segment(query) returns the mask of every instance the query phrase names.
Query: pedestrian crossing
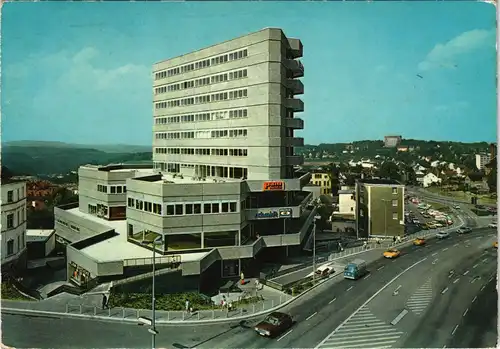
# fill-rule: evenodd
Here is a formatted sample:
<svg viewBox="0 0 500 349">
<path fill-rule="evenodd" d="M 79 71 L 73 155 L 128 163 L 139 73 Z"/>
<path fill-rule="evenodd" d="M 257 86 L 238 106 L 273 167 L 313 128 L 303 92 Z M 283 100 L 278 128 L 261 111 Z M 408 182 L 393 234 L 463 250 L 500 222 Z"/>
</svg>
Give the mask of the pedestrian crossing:
<svg viewBox="0 0 500 349">
<path fill-rule="evenodd" d="M 411 311 L 417 315 L 422 314 L 430 303 L 433 297 L 433 293 L 431 279 L 429 278 L 408 300 L 406 304 L 406 308 Z"/>
<path fill-rule="evenodd" d="M 396 343 L 403 334 L 403 332 L 398 331 L 395 327 L 384 322 L 376 318 L 367 307 L 363 307 L 352 317 L 345 323 L 326 338 L 315 349 L 353 348 L 389 348 Z"/>
</svg>

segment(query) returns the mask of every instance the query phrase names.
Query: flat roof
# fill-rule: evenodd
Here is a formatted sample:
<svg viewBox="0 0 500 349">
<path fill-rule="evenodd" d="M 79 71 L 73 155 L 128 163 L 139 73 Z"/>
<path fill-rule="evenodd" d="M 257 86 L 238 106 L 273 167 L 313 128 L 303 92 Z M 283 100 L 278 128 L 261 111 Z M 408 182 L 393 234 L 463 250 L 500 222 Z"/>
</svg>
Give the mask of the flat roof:
<svg viewBox="0 0 500 349">
<path fill-rule="evenodd" d="M 360 183 L 372 185 L 392 185 L 403 186 L 403 184 L 395 180 L 387 179 L 365 179 L 357 181 Z"/>
<path fill-rule="evenodd" d="M 55 229 L 30 229 L 26 230 L 26 241 L 29 242 L 35 242 L 46 241 L 55 231 Z"/>
<path fill-rule="evenodd" d="M 240 179 L 224 178 L 225 179 L 208 178 L 204 181 L 199 177 L 193 177 L 184 175 L 181 177 L 178 175 L 174 177 L 173 174 L 162 174 L 162 179 L 152 183 L 164 183 L 165 181 L 170 182 L 173 184 L 183 184 L 198 183 L 196 184 L 205 183 L 215 183 L 215 182 L 219 183 L 230 182 L 232 183 L 244 181 Z"/>
<path fill-rule="evenodd" d="M 84 213 L 75 208 L 66 211 L 86 219 L 97 222 L 101 224 L 109 227 L 119 234 L 113 237 L 81 249 L 80 251 L 98 262 L 106 262 L 130 259 L 143 258 L 151 258 L 153 254 L 151 250 L 141 247 L 127 241 L 127 220 L 108 221 L 90 214 Z M 199 260 L 210 252 L 199 252 L 197 253 L 179 254 L 181 257 L 181 262 L 186 262 Z M 161 257 L 164 255 L 156 252 L 155 257 Z"/>
</svg>

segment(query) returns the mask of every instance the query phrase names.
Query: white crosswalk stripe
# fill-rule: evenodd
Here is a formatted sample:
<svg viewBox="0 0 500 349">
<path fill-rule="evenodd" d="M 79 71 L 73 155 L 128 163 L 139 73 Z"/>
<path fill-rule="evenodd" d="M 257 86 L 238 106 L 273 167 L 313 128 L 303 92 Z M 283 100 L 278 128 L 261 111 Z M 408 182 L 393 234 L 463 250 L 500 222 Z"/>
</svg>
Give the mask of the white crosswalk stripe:
<svg viewBox="0 0 500 349">
<path fill-rule="evenodd" d="M 367 307 L 364 307 L 345 324 L 327 337 L 325 341 L 316 348 L 321 349 L 348 348 L 389 348 L 396 343 L 403 334 L 394 327 L 380 320 L 375 316 L 371 312 Z"/>
<path fill-rule="evenodd" d="M 431 279 L 428 279 L 409 299 L 406 304 L 406 307 L 411 311 L 418 315 L 422 314 L 426 309 L 432 300 L 433 296 L 433 292 L 432 288 Z"/>
</svg>

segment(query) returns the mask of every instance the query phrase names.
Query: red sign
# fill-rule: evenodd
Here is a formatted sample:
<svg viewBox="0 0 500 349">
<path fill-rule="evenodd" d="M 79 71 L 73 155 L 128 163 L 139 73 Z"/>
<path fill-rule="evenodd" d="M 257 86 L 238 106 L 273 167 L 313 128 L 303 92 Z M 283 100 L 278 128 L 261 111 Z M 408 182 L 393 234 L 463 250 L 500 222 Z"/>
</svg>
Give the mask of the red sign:
<svg viewBox="0 0 500 349">
<path fill-rule="evenodd" d="M 283 191 L 285 188 L 285 183 L 282 181 L 271 181 L 267 182 L 264 182 L 263 187 L 263 191 Z"/>
</svg>

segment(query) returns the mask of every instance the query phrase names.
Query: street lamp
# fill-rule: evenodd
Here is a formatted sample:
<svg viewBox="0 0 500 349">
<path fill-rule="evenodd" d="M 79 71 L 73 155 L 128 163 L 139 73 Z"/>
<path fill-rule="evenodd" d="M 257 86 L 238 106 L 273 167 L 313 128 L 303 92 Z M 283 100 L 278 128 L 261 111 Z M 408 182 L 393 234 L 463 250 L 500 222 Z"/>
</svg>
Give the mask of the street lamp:
<svg viewBox="0 0 500 349">
<path fill-rule="evenodd" d="M 155 336 L 159 333 L 158 332 L 155 327 L 155 305 L 156 301 L 155 294 L 155 286 L 156 258 L 155 256 L 156 252 L 155 247 L 163 244 L 163 236 L 157 236 L 153 241 L 153 242 L 145 240 L 141 241 L 143 245 L 149 245 L 151 242 L 153 246 L 152 269 L 152 313 L 151 326 L 148 330 L 152 335 L 152 349 L 156 349 L 156 340 Z"/>
<path fill-rule="evenodd" d="M 382 202 L 384 202 L 384 234 L 387 239 L 387 202 L 388 202 L 392 201 L 387 199 L 382 199 Z"/>
<path fill-rule="evenodd" d="M 313 225 L 314 223 L 313 230 L 313 284 L 315 280 L 316 268 L 316 221 L 322 218 L 321 217 L 320 215 L 316 215 L 315 217 L 314 215 Z"/>
</svg>

